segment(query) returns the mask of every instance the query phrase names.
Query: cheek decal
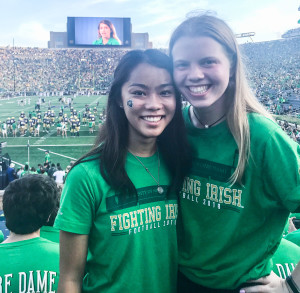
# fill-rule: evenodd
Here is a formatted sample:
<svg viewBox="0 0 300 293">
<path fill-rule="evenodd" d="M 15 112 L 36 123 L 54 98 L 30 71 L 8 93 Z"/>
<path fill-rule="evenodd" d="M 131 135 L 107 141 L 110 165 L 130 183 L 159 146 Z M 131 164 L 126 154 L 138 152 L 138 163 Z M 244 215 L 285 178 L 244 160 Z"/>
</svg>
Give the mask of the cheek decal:
<svg viewBox="0 0 300 293">
<path fill-rule="evenodd" d="M 127 102 L 127 106 L 131 108 L 133 107 L 133 102 L 130 98 Z"/>
</svg>

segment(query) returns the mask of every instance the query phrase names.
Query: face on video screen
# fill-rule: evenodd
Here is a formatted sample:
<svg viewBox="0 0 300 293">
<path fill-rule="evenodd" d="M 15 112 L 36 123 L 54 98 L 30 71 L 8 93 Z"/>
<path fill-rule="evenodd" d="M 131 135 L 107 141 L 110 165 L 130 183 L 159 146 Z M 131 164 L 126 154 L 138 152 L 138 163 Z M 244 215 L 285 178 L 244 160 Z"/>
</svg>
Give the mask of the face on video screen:
<svg viewBox="0 0 300 293">
<path fill-rule="evenodd" d="M 107 18 L 99 17 L 68 17 L 68 44 L 72 46 L 94 46 L 92 45 L 101 46 L 129 46 L 131 42 L 131 26 L 129 18 L 115 18 L 111 17 Z"/>
<path fill-rule="evenodd" d="M 111 35 L 111 31 L 108 25 L 107 25 L 103 23 L 100 24 L 100 29 L 99 29 L 101 37 L 105 39 L 109 39 Z"/>
</svg>

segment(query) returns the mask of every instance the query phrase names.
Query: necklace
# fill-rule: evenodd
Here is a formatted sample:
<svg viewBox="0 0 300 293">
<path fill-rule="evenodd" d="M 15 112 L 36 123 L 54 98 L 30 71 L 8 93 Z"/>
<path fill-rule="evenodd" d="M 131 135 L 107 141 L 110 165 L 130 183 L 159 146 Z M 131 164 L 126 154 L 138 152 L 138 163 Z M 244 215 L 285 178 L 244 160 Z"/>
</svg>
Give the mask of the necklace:
<svg viewBox="0 0 300 293">
<path fill-rule="evenodd" d="M 226 118 L 226 113 L 223 115 L 217 120 L 211 124 L 208 124 L 202 123 L 194 110 L 194 109 L 193 107 L 193 112 L 195 116 L 198 121 L 203 127 L 207 129 L 208 128 L 212 127 L 213 126 L 223 119 L 225 116 Z"/>
<path fill-rule="evenodd" d="M 144 165 L 140 159 L 132 153 L 131 153 L 144 168 L 151 177 L 153 178 L 157 185 L 157 192 L 160 194 L 162 194 L 164 191 L 163 187 L 160 186 L 159 181 L 159 174 L 160 164 L 159 151 L 158 153 L 158 180 L 156 180 L 156 179 L 151 173 L 148 168 Z"/>
</svg>

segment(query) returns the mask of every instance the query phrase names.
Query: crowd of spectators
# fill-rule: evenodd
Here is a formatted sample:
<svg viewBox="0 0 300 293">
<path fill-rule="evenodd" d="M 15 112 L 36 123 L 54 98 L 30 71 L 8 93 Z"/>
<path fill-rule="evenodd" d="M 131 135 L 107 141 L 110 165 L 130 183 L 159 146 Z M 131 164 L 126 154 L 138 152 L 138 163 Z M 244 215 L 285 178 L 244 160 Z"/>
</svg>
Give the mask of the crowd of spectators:
<svg viewBox="0 0 300 293">
<path fill-rule="evenodd" d="M 295 38 L 258 43 L 248 43 L 241 46 L 242 51 L 246 57 L 246 62 L 249 73 L 249 77 L 251 81 L 252 87 L 260 101 L 266 105 L 273 114 L 295 114 L 299 115 L 300 103 L 300 37 Z"/>
<path fill-rule="evenodd" d="M 90 89 L 94 92 L 105 92 L 109 89 L 113 73 L 121 57 L 126 53 L 129 49 L 81 49 L 77 48 L 71 49 L 46 49 L 42 48 L 2 47 L 0 51 L 0 92 L 31 93 L 38 95 L 46 92 L 51 94 L 79 92 L 83 89 Z M 300 42 L 299 37 L 287 39 L 256 43 L 248 43 L 241 45 L 241 49 L 245 56 L 250 80 L 258 98 L 275 113 L 290 112 L 296 112 L 295 105 L 291 108 L 287 105 L 281 105 L 300 98 Z"/>
<path fill-rule="evenodd" d="M 14 92 L 24 92 L 38 94 L 46 92 L 77 92 L 84 88 L 92 88 L 97 91 L 105 91 L 109 88 L 114 70 L 120 59 L 128 50 L 122 49 L 101 50 L 89 49 L 55 49 L 11 47 L 2 47 L 0 50 L 0 90 Z"/>
<path fill-rule="evenodd" d="M 60 163 L 51 163 L 51 161 L 49 162 L 44 162 L 43 164 L 39 163 L 36 167 L 32 166 L 31 166 L 27 163 L 23 166 L 16 167 L 15 163 L 11 163 L 6 170 L 7 176 L 7 184 L 15 180 L 23 177 L 30 174 L 38 174 L 47 176 L 51 178 L 56 182 L 57 186 L 60 190 L 62 190 L 65 178 L 72 166 L 75 162 L 71 161 L 69 165 L 65 168 L 62 167 Z M 46 158 L 47 156 L 47 152 L 45 157 Z"/>
<path fill-rule="evenodd" d="M 54 49 L 10 47 L 1 47 L 0 52 L 0 97 L 21 95 L 60 96 L 67 94 L 74 94 L 74 96 L 82 94 L 106 94 L 110 86 L 116 66 L 121 58 L 129 49 L 80 49 L 76 48 L 70 49 Z M 300 37 L 272 41 L 256 43 L 248 43 L 241 45 L 241 50 L 245 58 L 252 87 L 257 97 L 273 114 L 280 115 L 286 114 L 300 118 Z M 297 140 L 298 127 L 285 127 L 281 125 L 293 139 Z"/>
<path fill-rule="evenodd" d="M 300 144 L 300 126 L 296 123 L 291 123 L 285 120 L 277 120 L 278 124 L 281 126 L 282 130 L 284 130 L 291 138 L 292 139 Z"/>
</svg>

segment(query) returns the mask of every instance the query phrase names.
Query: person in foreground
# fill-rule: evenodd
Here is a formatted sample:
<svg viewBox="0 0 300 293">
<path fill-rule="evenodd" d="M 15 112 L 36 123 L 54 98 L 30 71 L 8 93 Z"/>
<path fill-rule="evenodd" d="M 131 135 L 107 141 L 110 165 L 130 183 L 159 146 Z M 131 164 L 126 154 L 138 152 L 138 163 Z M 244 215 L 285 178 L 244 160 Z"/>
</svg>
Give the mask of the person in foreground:
<svg viewBox="0 0 300 293">
<path fill-rule="evenodd" d="M 176 239 L 177 197 L 184 175 L 185 166 L 188 156 L 188 149 L 185 142 L 185 129 L 181 112 L 180 96 L 173 86 L 171 61 L 168 56 L 156 50 L 137 51 L 129 51 L 121 60 L 116 69 L 111 89 L 108 98 L 106 123 L 101 127 L 94 149 L 74 164 L 67 176 L 62 195 L 60 208 L 54 225 L 61 230 L 60 239 L 60 279 L 58 292 L 158 292 L 163 293 L 176 292 L 177 264 L 177 243 Z"/>
<path fill-rule="evenodd" d="M 116 30 L 113 24 L 108 20 L 101 20 L 98 26 L 98 39 L 93 42 L 93 45 L 121 45 L 121 42 L 117 35 Z"/>
<path fill-rule="evenodd" d="M 180 197 L 178 227 L 179 253 L 179 276 L 178 280 L 179 292 L 291 292 L 292 279 L 300 289 L 299 265 L 297 266 L 288 282 L 272 273 L 272 257 L 280 242 L 282 233 L 289 213 L 299 210 L 300 200 L 299 172 L 300 168 L 300 147 L 285 134 L 256 99 L 250 89 L 246 79 L 237 42 L 233 33 L 226 23 L 215 16 L 205 14 L 187 19 L 174 30 L 170 42 L 170 52 L 173 62 L 173 75 L 176 86 L 191 105 L 185 108 L 183 112 L 193 156 L 193 166 L 185 179 Z"/>
<path fill-rule="evenodd" d="M 58 191 L 55 182 L 47 176 L 29 174 L 19 179 L 12 181 L 5 190 L 3 197 L 3 209 L 6 221 L 6 226 L 10 230 L 10 234 L 8 238 L 0 244 L 0 257 L 1 261 L 0 270 L 0 292 L 56 292 L 59 276 L 59 245 L 40 237 L 40 228 L 47 223 L 52 214 L 57 213 Z"/>
</svg>

